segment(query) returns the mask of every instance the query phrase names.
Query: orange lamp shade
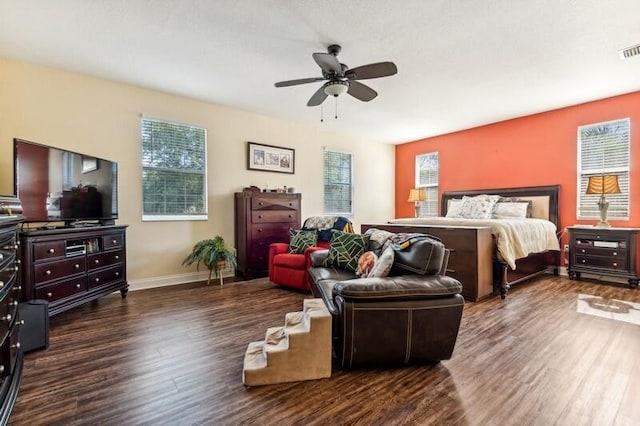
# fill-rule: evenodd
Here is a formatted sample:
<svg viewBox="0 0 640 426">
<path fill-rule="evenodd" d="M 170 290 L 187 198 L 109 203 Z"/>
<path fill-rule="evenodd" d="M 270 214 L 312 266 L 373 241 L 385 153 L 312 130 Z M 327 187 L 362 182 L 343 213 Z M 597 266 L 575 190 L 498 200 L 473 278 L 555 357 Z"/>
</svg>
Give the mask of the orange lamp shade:
<svg viewBox="0 0 640 426">
<path fill-rule="evenodd" d="M 426 189 L 424 188 L 415 188 L 410 190 L 409 196 L 407 201 L 412 202 L 425 201 L 426 199 Z"/>
<path fill-rule="evenodd" d="M 617 194 L 621 193 L 618 181 L 618 175 L 598 175 L 596 176 L 590 176 L 587 185 L 586 194 Z"/>
</svg>

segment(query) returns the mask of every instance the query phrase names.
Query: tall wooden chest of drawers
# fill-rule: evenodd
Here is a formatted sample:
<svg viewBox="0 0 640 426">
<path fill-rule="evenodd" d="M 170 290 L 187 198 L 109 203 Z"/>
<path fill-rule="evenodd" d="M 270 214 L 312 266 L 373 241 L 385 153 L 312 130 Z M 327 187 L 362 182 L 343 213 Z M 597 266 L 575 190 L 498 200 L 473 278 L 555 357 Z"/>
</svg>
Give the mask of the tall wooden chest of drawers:
<svg viewBox="0 0 640 426">
<path fill-rule="evenodd" d="M 11 205 L 19 206 L 19 201 L 12 197 L 4 197 L 0 198 L 0 424 L 6 425 L 15 402 L 20 384 L 23 365 L 23 352 L 20 346 L 20 326 L 24 323 L 19 317 L 18 305 L 20 301 L 21 286 L 19 270 L 21 266 L 18 235 L 18 224 L 23 220 L 22 216 L 12 215 L 5 206 Z"/>
<path fill-rule="evenodd" d="M 245 191 L 235 194 L 235 247 L 237 251 L 238 266 L 236 271 L 246 279 L 268 274 L 268 260 L 269 244 L 277 242 L 289 242 L 288 229 L 300 229 L 300 222 L 301 194 L 274 193 L 268 192 Z"/>
<path fill-rule="evenodd" d="M 569 234 L 569 257 L 568 274 L 571 279 L 580 279 L 582 272 L 586 273 L 627 278 L 630 288 L 638 288 L 639 278 L 636 269 L 636 254 L 637 242 L 640 229 L 636 228 L 620 228 L 616 227 L 604 228 L 581 226 L 567 227 Z"/>
</svg>

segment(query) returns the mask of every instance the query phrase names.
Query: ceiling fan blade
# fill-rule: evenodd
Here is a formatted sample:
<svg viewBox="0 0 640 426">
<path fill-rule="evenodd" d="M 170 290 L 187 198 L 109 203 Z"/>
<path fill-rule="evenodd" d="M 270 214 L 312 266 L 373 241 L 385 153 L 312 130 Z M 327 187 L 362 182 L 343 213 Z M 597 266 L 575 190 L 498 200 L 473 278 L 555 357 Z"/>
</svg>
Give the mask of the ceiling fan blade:
<svg viewBox="0 0 640 426">
<path fill-rule="evenodd" d="M 384 77 L 393 75 L 397 73 L 397 66 L 392 62 L 381 62 L 360 66 L 349 70 L 346 75 L 349 80 L 358 80 L 376 78 Z"/>
<path fill-rule="evenodd" d="M 339 74 L 342 72 L 342 68 L 339 62 L 336 57 L 332 54 L 328 53 L 313 53 L 312 56 L 316 63 L 326 72 L 331 73 Z"/>
<path fill-rule="evenodd" d="M 348 93 L 358 99 L 365 102 L 371 101 L 373 99 L 377 96 L 377 92 L 371 88 L 363 84 L 356 81 L 350 81 L 349 84 Z"/>
<path fill-rule="evenodd" d="M 324 90 L 326 85 L 322 85 L 314 94 L 309 100 L 307 104 L 307 106 L 317 106 L 323 103 L 325 99 L 326 99 L 328 95 L 326 94 Z"/>
<path fill-rule="evenodd" d="M 324 78 L 322 77 L 316 77 L 312 78 L 308 78 L 292 80 L 277 82 L 275 83 L 275 87 L 283 87 L 296 85 L 310 83 L 324 80 Z"/>
</svg>

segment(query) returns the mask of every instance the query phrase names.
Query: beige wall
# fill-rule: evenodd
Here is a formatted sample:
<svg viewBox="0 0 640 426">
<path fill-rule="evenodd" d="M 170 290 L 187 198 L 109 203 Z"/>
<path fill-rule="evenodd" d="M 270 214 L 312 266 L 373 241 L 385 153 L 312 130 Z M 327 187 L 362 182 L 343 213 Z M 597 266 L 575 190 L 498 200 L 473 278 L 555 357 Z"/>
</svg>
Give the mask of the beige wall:
<svg viewBox="0 0 640 426">
<path fill-rule="evenodd" d="M 353 220 L 358 231 L 360 223 L 384 221 L 392 217 L 394 210 L 394 149 L 392 145 L 378 144 L 344 134 L 329 132 L 276 119 L 156 91 L 45 67 L 17 62 L 0 58 L 0 194 L 11 194 L 13 190 L 13 156 L 12 139 L 16 137 L 119 162 L 119 224 L 127 224 L 128 278 L 133 287 L 183 282 L 191 270 L 181 266 L 181 261 L 196 241 L 219 234 L 230 242 L 234 239 L 233 193 L 249 185 L 276 187 L 292 186 L 302 193 L 302 217 L 322 214 L 322 200 L 323 188 L 321 162 L 324 146 L 352 152 L 355 159 L 355 213 Z M 208 176 L 209 220 L 200 222 L 141 222 L 140 114 L 151 117 L 204 126 L 208 131 Z M 246 170 L 246 141 L 282 146 L 295 149 L 295 175 Z"/>
</svg>

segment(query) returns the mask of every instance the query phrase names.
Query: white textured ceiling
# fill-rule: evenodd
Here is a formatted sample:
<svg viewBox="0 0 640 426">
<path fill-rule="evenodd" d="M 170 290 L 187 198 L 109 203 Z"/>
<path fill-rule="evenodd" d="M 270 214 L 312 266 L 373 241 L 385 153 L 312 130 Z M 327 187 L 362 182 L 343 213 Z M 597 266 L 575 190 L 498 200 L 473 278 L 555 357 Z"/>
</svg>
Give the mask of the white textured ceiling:
<svg viewBox="0 0 640 426">
<path fill-rule="evenodd" d="M 640 0 L 181 0 L 0 0 L 0 56 L 50 66 L 156 89 L 323 128 L 351 133 L 376 141 L 400 143 L 611 96 L 640 90 L 640 57 L 620 60 L 616 50 L 640 43 Z M 310 54 L 324 51 L 333 42 L 343 46 L 338 59 L 352 68 L 373 62 L 392 61 L 399 67 L 397 76 L 363 81 L 380 93 L 372 102 L 363 103 L 345 94 L 338 99 L 339 118 L 335 121 L 333 98 L 324 102 L 324 122 L 320 124 L 320 107 L 306 107 L 306 103 L 322 82 L 275 89 L 275 81 L 321 76 Z"/>
</svg>

